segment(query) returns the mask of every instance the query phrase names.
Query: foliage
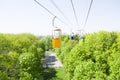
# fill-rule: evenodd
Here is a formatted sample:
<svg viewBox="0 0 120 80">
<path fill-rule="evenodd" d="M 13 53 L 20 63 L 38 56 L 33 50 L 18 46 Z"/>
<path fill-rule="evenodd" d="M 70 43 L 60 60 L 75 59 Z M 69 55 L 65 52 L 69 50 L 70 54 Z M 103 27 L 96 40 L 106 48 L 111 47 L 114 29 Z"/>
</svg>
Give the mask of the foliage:
<svg viewBox="0 0 120 80">
<path fill-rule="evenodd" d="M 22 53 L 24 54 L 20 55 L 19 59 L 20 63 L 20 71 L 21 71 L 20 75 L 21 73 L 20 77 L 24 76 L 26 77 L 29 76 L 34 78 L 32 79 L 38 78 L 36 79 L 40 78 L 37 76 L 42 76 L 40 75 L 42 72 L 41 68 L 40 70 L 39 58 L 38 58 L 32 53 Z M 35 74 L 36 74 L 36 75 L 35 76 Z"/>
<path fill-rule="evenodd" d="M 62 44 L 60 48 L 55 49 L 56 53 L 62 62 L 64 66 L 63 69 L 65 74 L 64 75 L 67 79 L 65 80 L 119 80 L 120 78 L 120 32 L 113 32 L 99 31 L 101 32 L 97 32 L 85 35 L 85 40 L 80 39 L 78 43 L 78 37 L 75 38 L 75 40 L 69 40 L 69 35 L 62 35 Z M 49 80 L 61 80 L 62 78 L 57 76 L 58 73 L 55 71 L 58 71 L 53 69 L 51 70 L 43 69 L 42 66 L 41 60 L 44 56 L 45 49 L 46 50 L 52 49 L 51 42 L 51 38 L 49 37 L 42 37 L 38 38 L 35 36 L 31 34 L 0 34 L 0 80 Z M 61 73 L 60 71 L 57 72 Z"/>
<path fill-rule="evenodd" d="M 20 77 L 18 76 L 19 74 L 19 69 L 18 58 L 18 54 L 14 52 L 10 52 L 7 54 L 1 54 L 0 57 L 0 71 L 2 71 L 3 75 L 9 76 L 7 77 L 10 79 L 16 79 L 16 80 Z M 18 69 L 18 70 L 17 71 L 17 69 Z"/>
<path fill-rule="evenodd" d="M 63 46 L 61 47 L 59 52 L 60 52 L 58 56 L 60 57 L 61 61 L 63 61 L 65 73 L 66 73 L 66 76 L 68 76 L 68 80 L 119 80 L 120 78 L 119 73 L 120 73 L 119 69 L 120 65 L 119 61 L 120 55 L 119 57 L 120 49 L 120 33 L 118 32 L 111 32 L 102 31 L 93 33 L 89 34 L 86 34 L 85 39 L 85 41 L 79 40 L 79 44 L 77 46 L 75 42 L 75 46 L 73 43 L 70 45 L 69 41 L 63 42 Z M 77 40 L 73 40 L 75 41 L 77 42 Z M 71 47 L 72 46 L 74 47 Z"/>
<path fill-rule="evenodd" d="M 42 71 L 42 66 L 41 59 L 44 55 L 45 49 L 45 43 L 41 40 L 39 39 L 35 36 L 31 34 L 25 34 L 27 33 L 19 34 L 2 34 L 1 32 L 0 37 L 0 80 L 20 80 L 18 79 L 23 80 L 43 80 L 43 76 L 41 75 Z"/>
<path fill-rule="evenodd" d="M 69 40 L 69 35 L 62 35 L 62 45 L 61 48 L 56 48 L 55 51 L 58 56 L 63 63 L 66 56 L 67 57 L 67 55 L 69 55 L 69 52 L 72 50 L 72 48 L 74 48 L 74 46 L 79 42 L 77 40 Z M 67 55 L 66 54 L 67 54 Z"/>
<path fill-rule="evenodd" d="M 1 72 L 0 70 L 0 80 L 10 80 L 10 79 L 5 72 Z"/>
</svg>

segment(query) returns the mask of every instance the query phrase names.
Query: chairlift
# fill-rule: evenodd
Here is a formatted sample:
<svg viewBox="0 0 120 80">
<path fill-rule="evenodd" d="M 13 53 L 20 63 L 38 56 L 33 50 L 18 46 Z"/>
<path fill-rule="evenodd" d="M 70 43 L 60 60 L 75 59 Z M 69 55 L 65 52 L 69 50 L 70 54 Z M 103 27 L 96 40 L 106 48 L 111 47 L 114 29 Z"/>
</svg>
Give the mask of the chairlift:
<svg viewBox="0 0 120 80">
<path fill-rule="evenodd" d="M 70 40 L 74 40 L 74 33 L 72 32 L 70 36 Z"/>
<path fill-rule="evenodd" d="M 85 39 L 85 31 L 82 29 L 78 30 L 77 29 L 77 33 L 80 41 L 81 39 L 84 43 Z"/>
<path fill-rule="evenodd" d="M 55 15 L 52 21 L 53 26 L 52 35 L 52 47 L 55 48 L 59 48 L 61 45 L 61 29 L 59 27 L 55 27 L 54 25 L 54 21 L 56 17 Z"/>
<path fill-rule="evenodd" d="M 52 44 L 53 48 L 59 48 L 61 44 L 61 29 L 57 27 L 55 27 L 53 28 L 52 39 Z"/>
</svg>

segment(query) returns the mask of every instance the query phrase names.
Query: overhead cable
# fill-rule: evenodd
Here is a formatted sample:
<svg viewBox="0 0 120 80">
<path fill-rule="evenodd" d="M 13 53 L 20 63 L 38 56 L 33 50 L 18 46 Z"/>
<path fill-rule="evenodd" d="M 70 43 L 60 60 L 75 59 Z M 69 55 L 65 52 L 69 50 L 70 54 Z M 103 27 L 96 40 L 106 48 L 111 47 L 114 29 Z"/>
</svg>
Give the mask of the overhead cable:
<svg viewBox="0 0 120 80">
<path fill-rule="evenodd" d="M 87 27 L 86 26 L 86 25 L 90 12 L 92 6 L 93 0 L 91 0 L 89 8 L 87 14 L 85 21 L 83 28 Z"/>
<path fill-rule="evenodd" d="M 73 10 L 75 17 L 77 25 L 79 25 L 77 17 L 74 6 L 73 1 L 71 0 L 71 3 Z"/>
<path fill-rule="evenodd" d="M 56 4 L 53 0 L 50 0 L 51 2 L 56 8 L 63 16 L 71 25 L 72 23 L 70 21 L 67 17 L 62 11 Z"/>
<path fill-rule="evenodd" d="M 67 24 L 55 15 L 49 10 L 41 4 L 39 4 L 41 3 L 36 0 L 34 0 L 35 2 L 43 8 L 53 16 L 55 16 L 58 20 L 67 25 Z"/>
</svg>

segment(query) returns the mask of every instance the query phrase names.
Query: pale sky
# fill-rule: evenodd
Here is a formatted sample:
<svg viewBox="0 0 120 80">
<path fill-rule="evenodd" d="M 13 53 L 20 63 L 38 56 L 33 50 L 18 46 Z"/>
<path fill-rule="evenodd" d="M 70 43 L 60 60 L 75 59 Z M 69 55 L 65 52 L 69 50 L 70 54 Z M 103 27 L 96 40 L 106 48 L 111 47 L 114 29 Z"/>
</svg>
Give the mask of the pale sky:
<svg viewBox="0 0 120 80">
<path fill-rule="evenodd" d="M 0 0 L 0 33 L 32 33 L 36 35 L 51 35 L 52 30 L 51 32 L 53 26 L 52 25 L 52 20 L 54 16 L 53 16 L 46 11 L 46 10 L 41 7 L 33 0 Z M 90 32 L 94 32 L 102 30 L 111 31 L 120 31 L 120 0 L 94 0 L 87 23 L 86 27 L 84 29 L 86 33 Z M 59 19 L 55 19 L 55 26 L 57 26 L 61 28 L 62 29 L 62 33 L 69 33 L 72 31 L 70 30 L 75 31 L 79 29 L 82 29 L 86 16 L 90 2 L 92 0 L 73 0 L 73 3 L 75 7 L 76 13 L 79 23 L 79 25 L 76 24 L 75 17 L 73 13 L 72 7 L 70 1 L 71 0 L 53 0 L 61 10 L 64 14 L 69 20 L 68 22 L 57 9 L 52 5 L 51 0 L 36 0 L 38 1 L 47 8 L 58 17 L 68 25 L 66 25 L 58 20 Z M 69 23 L 70 22 L 72 23 Z"/>
</svg>

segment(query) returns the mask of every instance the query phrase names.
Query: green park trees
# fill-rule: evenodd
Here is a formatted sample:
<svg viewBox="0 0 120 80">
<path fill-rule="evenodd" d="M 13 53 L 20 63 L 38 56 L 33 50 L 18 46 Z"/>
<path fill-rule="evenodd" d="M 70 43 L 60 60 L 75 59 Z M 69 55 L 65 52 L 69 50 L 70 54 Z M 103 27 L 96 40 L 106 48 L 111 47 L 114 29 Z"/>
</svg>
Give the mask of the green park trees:
<svg viewBox="0 0 120 80">
<path fill-rule="evenodd" d="M 41 74 L 42 72 L 42 68 L 41 59 L 44 55 L 45 50 L 45 46 L 43 46 L 44 42 L 41 42 L 40 39 L 39 39 L 35 36 L 31 34 L 27 34 L 23 33 L 25 34 L 0 34 L 0 80 L 31 80 L 35 79 L 38 80 L 42 80 L 43 78 Z"/>
<path fill-rule="evenodd" d="M 118 32 L 111 32 L 102 31 L 93 33 L 90 34 L 86 34 L 84 43 L 80 38 L 79 42 L 75 42 L 76 40 L 73 41 L 69 40 L 64 43 L 64 41 L 63 40 L 63 44 L 59 50 L 59 54 L 58 55 L 61 60 L 62 61 L 64 66 L 64 70 L 66 74 L 67 78 L 66 80 L 119 80 L 120 78 L 120 70 L 119 72 L 120 66 L 120 47 L 120 33 Z"/>
<path fill-rule="evenodd" d="M 120 78 L 120 32 L 113 32 L 102 31 L 98 32 L 92 33 L 85 35 L 85 41 L 81 40 L 83 39 L 77 40 L 79 39 L 78 37 L 73 40 L 69 40 L 69 35 L 62 35 L 62 44 L 60 48 L 53 49 L 56 53 L 63 64 L 63 68 L 65 75 L 63 75 L 67 78 L 64 80 L 119 80 Z M 0 80 L 45 80 L 44 76 L 48 75 L 47 74 L 43 76 L 43 70 L 41 60 L 44 56 L 45 49 L 46 50 L 52 49 L 51 41 L 51 37 L 37 37 L 31 34 L 0 34 Z"/>
</svg>

